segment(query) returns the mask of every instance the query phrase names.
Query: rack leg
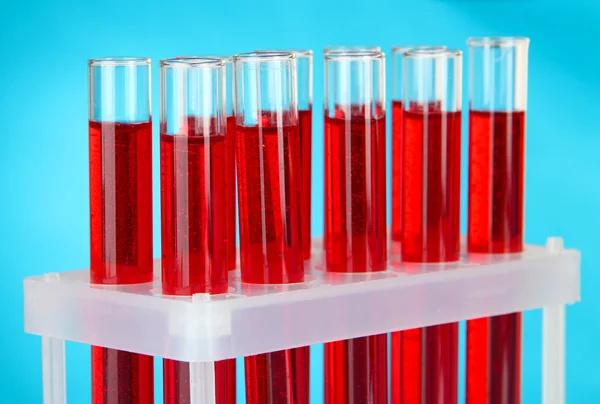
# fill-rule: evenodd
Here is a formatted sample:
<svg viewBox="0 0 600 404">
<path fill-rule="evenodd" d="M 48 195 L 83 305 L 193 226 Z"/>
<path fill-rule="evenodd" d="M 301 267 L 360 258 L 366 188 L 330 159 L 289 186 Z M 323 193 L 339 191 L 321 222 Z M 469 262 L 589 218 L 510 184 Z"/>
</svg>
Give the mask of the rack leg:
<svg viewBox="0 0 600 404">
<path fill-rule="evenodd" d="M 43 387 L 43 404 L 66 404 L 66 388 L 65 365 L 65 345 L 64 340 L 47 337 L 42 337 L 42 365 Z"/>
<path fill-rule="evenodd" d="M 215 385 L 215 369 L 214 362 L 192 362 L 190 365 L 190 392 L 191 404 L 216 404 Z"/>
<path fill-rule="evenodd" d="M 554 307 L 544 308 L 543 314 L 543 404 L 565 404 L 565 305 L 560 305 Z"/>
<path fill-rule="evenodd" d="M 565 348 L 566 318 L 565 305 L 556 305 L 558 306 L 548 307 L 543 309 L 543 356 L 542 360 L 543 388 L 543 404 L 565 404 Z M 559 254 L 563 247 L 562 239 L 558 238 L 549 238 L 547 244 L 548 250 L 553 254 Z"/>
</svg>

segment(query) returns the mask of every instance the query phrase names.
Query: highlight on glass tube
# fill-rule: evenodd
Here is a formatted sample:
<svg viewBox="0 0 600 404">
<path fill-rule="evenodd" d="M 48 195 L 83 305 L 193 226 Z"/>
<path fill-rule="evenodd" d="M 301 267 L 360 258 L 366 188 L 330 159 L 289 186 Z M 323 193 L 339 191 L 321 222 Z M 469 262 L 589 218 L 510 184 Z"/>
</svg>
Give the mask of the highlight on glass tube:
<svg viewBox="0 0 600 404">
<path fill-rule="evenodd" d="M 521 252 L 523 248 L 524 174 L 525 156 L 525 119 L 527 106 L 528 38 L 510 37 L 469 38 L 469 74 L 470 100 L 469 123 L 469 197 L 468 220 L 468 253 L 500 254 Z M 487 404 L 496 403 L 518 404 L 520 400 L 521 344 L 521 312 L 467 321 L 467 403 Z"/>
<path fill-rule="evenodd" d="M 227 219 L 227 174 L 233 161 L 227 159 L 225 88 L 226 73 L 224 61 L 220 59 L 191 57 L 181 57 L 161 61 L 161 123 L 160 146 L 161 171 L 162 289 L 164 295 L 190 296 L 197 293 L 220 294 L 228 291 L 227 258 L 227 247 L 224 243 Z M 189 363 L 163 359 L 163 394 L 165 403 L 177 404 L 190 403 L 190 372 Z M 217 404 L 235 404 L 235 359 L 215 362 L 215 396 Z"/>
<path fill-rule="evenodd" d="M 403 89 L 404 53 L 411 49 L 446 49 L 445 46 L 397 46 L 392 48 L 392 106 L 391 110 L 392 118 L 392 149 L 391 153 L 392 175 L 392 207 L 391 211 L 392 219 L 391 239 L 396 242 L 400 242 L 402 235 L 402 164 L 402 142 L 403 114 L 404 110 L 403 103 Z"/>
<path fill-rule="evenodd" d="M 311 203 L 312 149 L 312 106 L 313 84 L 313 50 L 258 50 L 257 53 L 290 52 L 296 54 L 297 72 L 298 117 L 299 143 L 299 151 L 301 171 L 301 186 L 299 199 L 301 202 L 301 239 L 304 259 L 309 259 L 311 255 Z"/>
<path fill-rule="evenodd" d="M 296 61 L 295 53 L 279 52 L 263 53 L 253 52 L 236 55 L 234 59 L 234 71 L 236 87 L 235 103 L 239 215 L 240 219 L 240 249 L 242 282 L 253 284 L 286 284 L 304 281 L 303 255 L 299 229 L 300 223 L 300 205 L 297 196 L 300 178 L 300 160 L 299 156 Z M 309 402 L 309 347 L 301 347 L 287 350 L 245 357 L 246 385 L 246 399 L 249 404 L 270 403 L 304 404 Z"/>
<path fill-rule="evenodd" d="M 402 256 L 406 272 L 410 272 L 411 262 L 424 263 L 457 261 L 459 257 L 460 150 L 461 140 L 461 95 L 462 55 L 459 50 L 431 49 L 411 49 L 404 54 L 404 86 L 402 196 Z M 458 323 L 452 323 L 392 333 L 392 380 L 401 384 L 392 389 L 392 403 L 456 403 L 458 386 Z"/>
<path fill-rule="evenodd" d="M 91 260 L 90 283 L 105 285 L 128 284 L 151 282 L 153 276 L 152 257 L 152 134 L 151 111 L 151 60 L 147 58 L 127 57 L 93 59 L 88 62 L 89 96 L 90 221 Z M 152 403 L 154 395 L 153 372 L 153 357 L 101 347 L 92 346 L 92 402 L 96 404 L 123 403 Z"/>
<path fill-rule="evenodd" d="M 348 51 L 355 52 L 353 51 L 375 52 L 381 52 L 381 46 L 359 46 L 361 45 L 349 46 L 339 45 L 337 46 L 329 46 L 324 48 L 324 53 L 325 55 L 332 52 L 343 52 Z"/>
<path fill-rule="evenodd" d="M 386 245 L 385 118 L 385 57 L 381 51 L 350 51 L 329 52 L 325 57 L 325 240 L 326 268 L 327 272 L 350 273 L 365 273 L 385 270 L 387 257 Z M 367 403 L 387 403 L 387 333 L 325 344 L 325 402 L 330 404 L 354 402 Z"/>
</svg>

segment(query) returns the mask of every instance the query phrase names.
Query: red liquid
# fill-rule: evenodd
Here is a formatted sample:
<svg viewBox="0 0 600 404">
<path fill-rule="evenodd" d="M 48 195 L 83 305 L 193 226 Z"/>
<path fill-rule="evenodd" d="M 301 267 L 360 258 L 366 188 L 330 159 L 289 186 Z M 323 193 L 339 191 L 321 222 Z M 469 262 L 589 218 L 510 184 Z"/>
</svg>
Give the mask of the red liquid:
<svg viewBox="0 0 600 404">
<path fill-rule="evenodd" d="M 348 273 L 381 271 L 386 269 L 387 249 L 386 240 L 385 183 L 385 117 L 367 119 L 360 107 L 352 106 L 351 111 L 355 115 L 346 120 L 343 110 L 336 110 L 334 118 L 325 117 L 325 203 L 326 221 L 325 232 L 326 240 L 325 244 L 327 271 Z M 325 400 L 326 404 L 343 403 L 387 403 L 387 334 L 325 343 Z"/>
<path fill-rule="evenodd" d="M 96 284 L 124 284 L 151 282 L 153 273 L 152 260 L 152 133 L 151 122 L 136 123 L 90 122 L 89 127 L 91 242 L 91 259 L 90 282 Z M 153 403 L 153 358 L 149 356 L 92 346 L 92 400 L 93 404 Z"/>
<path fill-rule="evenodd" d="M 309 404 L 309 346 L 292 349 L 245 357 L 246 379 L 246 403 L 251 404 Z"/>
<path fill-rule="evenodd" d="M 337 111 L 335 118 L 325 117 L 325 245 L 327 271 L 348 273 L 382 271 L 386 269 L 387 252 L 386 237 L 385 117 L 368 119 L 363 116 L 353 116 L 349 119 L 344 119 L 342 111 Z"/>
<path fill-rule="evenodd" d="M 302 282 L 304 278 L 303 258 L 300 229 L 300 205 L 299 201 L 300 167 L 298 129 L 294 126 L 268 126 L 268 114 L 264 114 L 261 126 L 238 126 L 236 142 L 241 248 L 240 247 L 242 282 L 261 284 L 278 284 Z M 246 399 L 248 404 L 307 404 L 309 400 L 309 347 L 293 349 L 246 357 Z"/>
<path fill-rule="evenodd" d="M 404 109 L 402 102 L 394 100 L 392 103 L 392 234 L 391 236 L 393 241 L 401 241 L 402 233 L 402 140 L 403 117 Z"/>
<path fill-rule="evenodd" d="M 126 124 L 120 123 L 89 121 L 91 229 L 91 283 L 100 284 L 128 284 L 150 282 L 153 274 L 152 261 L 152 131 L 151 122 Z"/>
<path fill-rule="evenodd" d="M 460 156 L 461 112 L 441 112 L 436 104 L 430 104 L 425 111 L 417 105 L 404 112 L 402 192 L 402 259 L 409 262 L 440 262 L 455 261 L 459 260 Z M 404 331 L 392 334 L 392 402 L 404 404 L 442 403 L 453 404 L 457 402 L 458 345 L 458 325 L 454 323 Z"/>
<path fill-rule="evenodd" d="M 325 404 L 376 404 L 388 402 L 387 363 L 387 334 L 365 337 L 325 344 Z"/>
<path fill-rule="evenodd" d="M 311 254 L 311 184 L 312 144 L 312 109 L 298 111 L 300 140 L 301 181 L 301 227 L 303 255 L 305 259 L 310 258 Z"/>
<path fill-rule="evenodd" d="M 148 404 L 154 402 L 154 377 L 153 357 L 114 349 L 92 346 L 92 404 Z"/>
<path fill-rule="evenodd" d="M 226 230 L 227 192 L 226 174 L 230 174 L 227 145 L 225 136 L 218 134 L 203 135 L 201 123 L 189 117 L 186 133 L 175 135 L 161 134 L 161 206 L 162 228 L 162 286 L 164 295 L 191 295 L 197 293 L 219 294 L 227 292 L 227 243 L 223 242 Z M 163 386 L 165 403 L 174 404 L 190 403 L 189 363 L 163 359 Z M 216 404 L 235 404 L 235 360 L 215 362 Z"/>
<path fill-rule="evenodd" d="M 504 112 L 470 111 L 469 214 L 468 241 L 469 252 L 480 253 L 510 253 L 523 251 L 524 155 L 525 129 L 525 112 Z M 468 321 L 467 330 L 467 402 L 471 404 L 520 404 L 521 326 L 521 313 L 505 315 Z"/>
<path fill-rule="evenodd" d="M 456 404 L 458 395 L 458 323 L 446 324 L 392 333 L 392 404 Z"/>
<path fill-rule="evenodd" d="M 468 245 L 469 252 L 482 253 L 506 253 L 521 252 L 523 248 L 524 163 L 525 112 L 496 112 L 470 111 L 469 191 L 469 212 Z"/>
<path fill-rule="evenodd" d="M 440 112 L 404 111 L 403 187 L 403 202 L 402 211 L 403 219 L 402 260 L 409 262 L 444 262 L 459 260 L 460 174 L 461 112 Z"/>
<path fill-rule="evenodd" d="M 298 143 L 297 139 L 298 133 L 296 126 L 286 126 L 279 128 L 272 126 L 253 127 L 237 126 L 237 162 L 241 252 L 241 273 L 243 282 L 259 284 L 278 284 L 302 282 L 304 278 L 303 259 L 299 228 L 300 224 L 300 205 L 297 197 L 298 183 L 300 181 Z"/>
<path fill-rule="evenodd" d="M 227 132 L 226 136 L 227 152 L 227 158 L 226 187 L 226 229 L 225 233 L 226 241 L 226 247 L 227 267 L 230 271 L 236 268 L 236 199 L 235 154 L 235 140 L 236 134 L 235 129 L 236 125 L 234 116 L 227 116 Z"/>
<path fill-rule="evenodd" d="M 168 135 L 163 133 L 160 140 L 161 150 L 161 206 L 162 228 L 162 285 L 164 294 L 173 295 L 191 295 L 197 293 L 206 293 L 215 294 L 227 292 L 228 282 L 226 267 L 226 246 L 223 242 L 225 230 L 226 190 L 226 149 L 225 136 L 216 134 L 208 136 L 196 135 Z"/>
</svg>

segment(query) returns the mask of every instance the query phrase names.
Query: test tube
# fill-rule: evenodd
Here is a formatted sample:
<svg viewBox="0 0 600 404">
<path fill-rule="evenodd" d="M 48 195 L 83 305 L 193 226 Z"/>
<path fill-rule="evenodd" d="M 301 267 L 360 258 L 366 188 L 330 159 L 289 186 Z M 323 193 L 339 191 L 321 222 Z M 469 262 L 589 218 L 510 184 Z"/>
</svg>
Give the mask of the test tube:
<svg viewBox="0 0 600 404">
<path fill-rule="evenodd" d="M 239 216 L 241 273 L 242 281 L 247 284 L 284 284 L 304 282 L 303 256 L 299 229 L 300 223 L 300 208 L 297 192 L 299 188 L 300 171 L 297 98 L 296 55 L 291 52 L 251 52 L 234 56 L 236 130 Z M 308 346 L 287 350 L 245 357 L 246 385 L 246 399 L 249 404 L 272 403 L 304 404 L 309 402 Z"/>
<path fill-rule="evenodd" d="M 303 253 L 304 259 L 309 259 L 311 255 L 311 213 L 312 139 L 312 103 L 313 81 L 313 50 L 260 50 L 256 52 L 292 52 L 296 55 L 297 67 L 298 116 L 299 144 L 301 168 L 301 187 L 300 192 L 301 210 L 301 236 Z"/>
<path fill-rule="evenodd" d="M 89 147 L 90 169 L 90 225 L 91 259 L 90 282 L 99 285 L 111 285 L 143 283 L 153 281 L 152 257 L 152 134 L 151 111 L 151 60 L 146 58 L 128 57 L 91 59 L 88 63 L 89 85 Z M 93 404 L 128 403 L 152 403 L 154 394 L 153 387 L 153 357 L 107 348 L 92 346 L 92 400 Z"/>
<path fill-rule="evenodd" d="M 161 61 L 161 122 L 160 145 L 161 169 L 162 290 L 164 295 L 190 296 L 197 293 L 220 294 L 228 291 L 227 260 L 227 247 L 224 243 L 227 219 L 226 215 L 231 213 L 227 208 L 227 174 L 233 161 L 226 158 L 228 154 L 225 97 L 226 66 L 224 60 L 204 57 L 180 57 Z M 189 363 L 168 359 L 163 359 L 163 394 L 165 403 L 177 404 L 190 403 L 190 374 Z M 215 362 L 215 396 L 217 404 L 235 404 L 235 359 Z"/>
<path fill-rule="evenodd" d="M 457 261 L 459 257 L 461 114 L 461 95 L 462 53 L 458 50 L 432 48 L 408 50 L 404 56 L 402 203 L 402 257 L 407 273 L 412 268 L 410 263 L 435 263 Z M 392 403 L 438 403 L 453 404 L 457 403 L 458 349 L 458 323 L 453 323 L 403 331 L 399 335 L 400 350 L 396 349 L 392 358 L 392 380 L 400 380 L 401 387 L 391 390 L 396 393 L 392 398 Z"/>
<path fill-rule="evenodd" d="M 434 47 L 424 46 L 397 46 L 392 48 L 392 144 L 392 206 L 391 211 L 392 219 L 391 240 L 400 243 L 402 235 L 402 164 L 402 129 L 403 113 L 404 109 L 403 104 L 403 89 L 404 53 L 411 49 L 445 49 L 445 46 L 438 46 Z"/>
<path fill-rule="evenodd" d="M 468 253 L 498 254 L 522 252 L 523 248 L 523 225 L 525 142 L 525 122 L 527 103 L 527 72 L 529 39 L 514 37 L 469 38 L 470 88 L 469 134 L 469 196 L 468 219 Z M 488 404 L 497 403 L 516 404 L 520 401 L 521 325 L 521 312 L 467 321 L 467 403 Z"/>
<path fill-rule="evenodd" d="M 379 51 L 348 50 L 326 53 L 325 58 L 325 238 L 326 271 L 341 273 L 366 273 L 386 270 L 387 251 L 386 247 L 385 110 L 385 56 Z M 325 344 L 325 402 L 329 404 L 353 402 L 368 403 L 387 403 L 387 333 Z"/>
</svg>

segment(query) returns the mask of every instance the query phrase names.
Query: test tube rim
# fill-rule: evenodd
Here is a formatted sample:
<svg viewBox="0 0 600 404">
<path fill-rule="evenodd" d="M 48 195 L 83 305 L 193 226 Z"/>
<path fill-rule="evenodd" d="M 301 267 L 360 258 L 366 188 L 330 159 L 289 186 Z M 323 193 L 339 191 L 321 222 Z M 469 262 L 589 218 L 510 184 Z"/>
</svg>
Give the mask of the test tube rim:
<svg viewBox="0 0 600 404">
<path fill-rule="evenodd" d="M 305 58 L 312 60 L 313 58 L 313 50 L 309 49 L 279 49 L 281 50 L 273 49 L 258 49 L 254 51 L 257 53 L 273 53 L 288 52 L 296 54 L 296 59 Z"/>
<path fill-rule="evenodd" d="M 460 58 L 463 52 L 461 50 L 448 48 L 444 49 L 438 49 L 432 48 L 424 49 L 414 48 L 407 50 L 404 54 L 404 58 L 421 59 L 453 59 Z"/>
<path fill-rule="evenodd" d="M 239 63 L 258 62 L 258 63 L 265 62 L 288 62 L 296 60 L 296 54 L 292 52 L 276 51 L 278 52 L 267 52 L 269 53 L 261 52 L 254 51 L 252 52 L 248 52 L 236 54 L 233 59 L 235 64 Z"/>
<path fill-rule="evenodd" d="M 210 55 L 182 55 L 174 57 L 176 58 L 190 58 L 205 59 L 203 58 L 212 59 L 218 59 L 222 60 L 225 64 L 228 64 L 233 62 L 233 56 L 214 55 L 208 54 Z"/>
<path fill-rule="evenodd" d="M 220 58 L 206 57 L 202 57 L 190 56 L 188 57 L 179 57 L 164 59 L 159 62 L 161 68 L 179 68 L 188 69 L 192 68 L 197 69 L 212 68 L 216 68 L 220 67 L 225 66 L 224 60 Z"/>
<path fill-rule="evenodd" d="M 526 37 L 514 36 L 486 36 L 482 37 L 470 37 L 466 40 L 469 47 L 506 47 L 527 46 L 530 42 L 530 38 Z"/>
<path fill-rule="evenodd" d="M 408 51 L 414 49 L 435 49 L 446 50 L 448 46 L 444 45 L 422 45 L 410 46 L 406 45 L 408 46 L 393 46 L 392 49 L 392 55 L 403 55 Z"/>
<path fill-rule="evenodd" d="M 151 66 L 151 58 L 146 57 L 126 56 L 109 56 L 107 57 L 94 58 L 88 60 L 88 65 L 91 67 L 114 66 Z"/>
<path fill-rule="evenodd" d="M 348 61 L 368 61 L 383 60 L 385 56 L 384 52 L 380 51 L 353 50 L 352 50 L 345 51 L 333 51 L 325 54 L 325 60 L 333 62 Z"/>
<path fill-rule="evenodd" d="M 336 45 L 334 46 L 328 46 L 323 49 L 324 55 L 334 52 L 347 51 L 369 51 L 380 52 L 382 51 L 381 47 L 376 45 L 371 46 L 349 45 L 351 46 L 343 45 Z"/>
</svg>

